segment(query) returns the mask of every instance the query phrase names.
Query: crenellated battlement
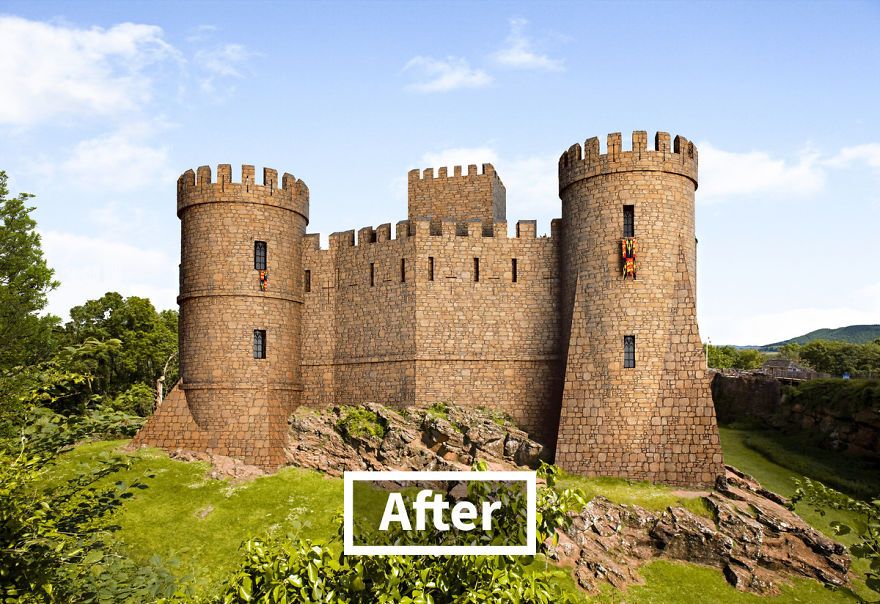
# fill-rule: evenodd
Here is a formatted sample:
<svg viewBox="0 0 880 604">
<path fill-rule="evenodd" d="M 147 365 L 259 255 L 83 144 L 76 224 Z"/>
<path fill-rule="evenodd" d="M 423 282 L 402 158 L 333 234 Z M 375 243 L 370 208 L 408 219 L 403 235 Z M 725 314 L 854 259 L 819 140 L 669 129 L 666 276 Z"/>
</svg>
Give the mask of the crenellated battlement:
<svg viewBox="0 0 880 604">
<path fill-rule="evenodd" d="M 698 168 L 698 152 L 693 143 L 681 136 L 676 136 L 670 145 L 670 135 L 665 132 L 657 132 L 654 138 L 653 148 L 648 148 L 647 131 L 633 131 L 631 150 L 623 151 L 621 132 L 608 134 L 605 153 L 601 153 L 599 138 L 593 137 L 586 140 L 583 145 L 575 144 L 562 154 L 559 161 L 559 189 L 560 193 L 572 183 L 604 174 L 632 171 L 647 171 L 664 172 L 682 175 L 692 180 L 696 189 Z"/>
<path fill-rule="evenodd" d="M 305 183 L 288 173 L 284 173 L 279 186 L 278 171 L 271 168 L 263 168 L 262 184 L 257 184 L 254 165 L 242 165 L 240 182 L 233 182 L 231 164 L 219 164 L 217 168 L 217 178 L 213 180 L 210 166 L 201 166 L 195 171 L 189 169 L 179 177 L 177 185 L 177 212 L 179 217 L 185 208 L 205 203 L 219 202 L 248 203 L 259 203 L 287 209 L 302 215 L 308 220 L 309 210 L 309 190 Z"/>
<path fill-rule="evenodd" d="M 485 229 L 481 221 L 473 220 L 462 223 L 450 219 L 442 220 L 438 229 L 429 218 L 398 221 L 393 236 L 390 222 L 374 228 L 372 226 L 331 233 L 329 237 L 329 248 L 322 248 L 320 244 L 320 233 L 307 233 L 304 238 L 304 250 L 315 251 L 337 250 L 380 245 L 384 243 L 398 243 L 405 240 L 428 238 L 434 239 L 445 238 L 467 238 L 483 240 L 521 240 L 538 239 L 537 230 L 537 220 L 521 220 L 517 222 L 514 237 L 508 237 L 508 226 L 506 222 L 495 222 L 491 230 Z M 539 237 L 543 239 L 558 238 L 559 220 L 555 219 L 551 225 L 551 235 Z"/>
<path fill-rule="evenodd" d="M 433 167 L 422 170 L 414 169 L 408 172 L 408 182 L 445 180 L 462 178 L 467 179 L 483 179 L 487 177 L 497 179 L 500 183 L 500 179 L 493 165 L 489 163 L 484 163 L 481 167 L 482 171 L 479 173 L 477 164 L 471 164 L 467 166 L 467 173 L 463 173 L 463 166 L 457 165 L 452 167 L 452 174 L 450 175 L 447 167 L 439 167 L 435 176 Z"/>
</svg>

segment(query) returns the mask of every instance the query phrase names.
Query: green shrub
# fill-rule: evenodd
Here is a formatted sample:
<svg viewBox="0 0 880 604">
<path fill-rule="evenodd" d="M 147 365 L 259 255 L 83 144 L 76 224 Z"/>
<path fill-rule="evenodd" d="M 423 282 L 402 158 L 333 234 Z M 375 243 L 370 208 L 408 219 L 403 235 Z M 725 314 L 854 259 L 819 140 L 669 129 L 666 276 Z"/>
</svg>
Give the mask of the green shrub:
<svg viewBox="0 0 880 604">
<path fill-rule="evenodd" d="M 505 602 L 566 604 L 579 601 L 559 586 L 553 573 L 546 570 L 528 568 L 535 558 L 527 556 L 335 556 L 333 544 L 304 541 L 296 545 L 274 541 L 252 540 L 245 544 L 243 564 L 226 585 L 225 591 L 218 601 L 226 604 L 257 601 L 271 603 L 291 602 L 364 603 L 396 603 L 423 604 Z M 548 484 L 538 491 L 537 537 L 540 543 L 572 520 L 565 512 L 576 498 L 583 506 L 584 500 L 580 494 L 570 490 L 558 491 L 552 489 L 559 471 L 546 464 L 538 471 Z M 505 509 L 512 520 L 519 516 L 519 508 L 513 506 Z M 388 536 L 389 542 L 398 542 L 409 537 L 403 533 Z M 476 463 L 474 470 L 486 469 L 486 464 Z"/>
<path fill-rule="evenodd" d="M 880 381 L 876 380 L 831 378 L 813 380 L 801 383 L 797 387 L 786 390 L 786 400 L 792 404 L 799 404 L 808 409 L 827 412 L 838 417 L 851 417 L 856 413 L 865 409 L 880 410 Z"/>
<path fill-rule="evenodd" d="M 152 387 L 142 383 L 135 383 L 126 390 L 115 397 L 109 405 L 116 410 L 143 417 L 149 416 L 152 412 L 156 397 L 156 393 Z"/>
<path fill-rule="evenodd" d="M 387 429 L 380 417 L 375 413 L 361 407 L 347 407 L 343 409 L 342 416 L 337 423 L 337 428 L 345 435 L 355 438 L 383 438 Z"/>
</svg>

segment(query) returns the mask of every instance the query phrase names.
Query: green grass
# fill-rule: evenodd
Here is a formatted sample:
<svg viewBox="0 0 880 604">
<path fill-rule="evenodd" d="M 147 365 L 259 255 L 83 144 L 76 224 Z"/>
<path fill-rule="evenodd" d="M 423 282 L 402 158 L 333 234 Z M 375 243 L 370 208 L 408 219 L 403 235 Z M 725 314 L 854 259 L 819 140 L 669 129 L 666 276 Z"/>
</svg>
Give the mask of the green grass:
<svg viewBox="0 0 880 604">
<path fill-rule="evenodd" d="M 164 560 L 179 562 L 178 577 L 191 577 L 199 589 L 217 585 L 237 565 L 239 545 L 247 539 L 270 531 L 293 538 L 330 538 L 337 530 L 336 514 L 342 509 L 342 482 L 313 471 L 289 468 L 272 475 L 236 485 L 224 480 L 214 480 L 206 477 L 207 464 L 174 461 L 161 451 L 145 449 L 133 454 L 131 468 L 113 476 L 112 480 L 131 481 L 139 477 L 154 476 L 143 480 L 149 487 L 139 491 L 125 505 L 116 520 L 120 528 L 115 536 L 135 560 L 145 562 L 155 554 Z M 73 473 L 78 464 L 94 458 L 102 452 L 117 450 L 124 440 L 83 444 L 64 456 L 54 471 L 56 476 Z"/>
<path fill-rule="evenodd" d="M 601 595 L 592 601 L 605 603 L 650 604 L 781 604 L 799 603 L 808 604 L 827 604 L 857 602 L 856 598 L 846 591 L 831 591 L 816 581 L 805 579 L 795 579 L 789 584 L 780 586 L 781 593 L 777 596 L 763 596 L 738 591 L 729 585 L 717 569 L 659 559 L 644 566 L 639 570 L 645 581 L 644 585 L 631 586 L 623 593 L 608 586 L 602 589 Z"/>
<path fill-rule="evenodd" d="M 880 473 L 876 462 L 819 448 L 801 434 L 789 435 L 771 430 L 762 430 L 749 433 L 743 440 L 744 444 L 772 462 L 795 472 L 800 475 L 808 475 L 826 485 L 855 497 L 867 500 L 877 497 L 880 492 Z"/>
<path fill-rule="evenodd" d="M 587 478 L 563 473 L 557 483 L 558 488 L 576 488 L 582 490 L 589 499 L 600 495 L 615 503 L 641 506 L 650 511 L 661 512 L 671 506 L 683 507 L 698 515 L 709 518 L 713 517 L 701 497 L 703 492 L 699 491 L 690 492 L 677 490 L 669 486 L 647 482 L 605 477 Z"/>
<path fill-rule="evenodd" d="M 135 560 L 146 562 L 153 554 L 178 563 L 177 576 L 187 577 L 202 594 L 219 589 L 221 580 L 239 563 L 239 545 L 248 538 L 272 532 L 292 538 L 330 539 L 336 533 L 342 502 L 342 481 L 309 470 L 289 469 L 239 485 L 206 477 L 207 464 L 174 461 L 158 450 L 145 449 L 131 455 L 131 467 L 108 479 L 131 481 L 144 476 L 149 488 L 138 491 L 115 518 L 120 528 L 115 537 Z M 796 580 L 783 588 L 783 595 L 773 598 L 744 594 L 729 586 L 718 569 L 657 560 L 640 569 L 646 585 L 632 586 L 624 593 L 606 586 L 597 601 L 639 603 L 682 602 L 717 603 L 850 602 L 854 599 L 845 592 L 830 592 L 814 581 Z M 671 505 L 682 506 L 704 516 L 709 514 L 697 492 L 678 491 L 669 487 L 644 482 L 605 478 L 584 478 L 564 474 L 557 485 L 581 488 L 589 496 L 602 495 L 613 501 L 660 511 Z M 723 428 L 721 432 L 726 461 L 753 475 L 770 489 L 789 496 L 795 487 L 790 479 L 794 472 L 771 461 L 745 443 L 751 432 Z M 127 441 L 84 443 L 63 456 L 46 480 L 47 484 L 74 474 L 78 465 L 117 449 Z M 549 566 L 540 556 L 529 568 L 531 572 L 549 568 L 555 582 L 568 592 L 581 595 L 569 569 Z M 806 507 L 798 512 L 816 527 L 831 535 L 829 521 L 842 516 L 834 513 L 822 518 Z M 859 585 L 861 595 L 870 595 Z"/>
</svg>

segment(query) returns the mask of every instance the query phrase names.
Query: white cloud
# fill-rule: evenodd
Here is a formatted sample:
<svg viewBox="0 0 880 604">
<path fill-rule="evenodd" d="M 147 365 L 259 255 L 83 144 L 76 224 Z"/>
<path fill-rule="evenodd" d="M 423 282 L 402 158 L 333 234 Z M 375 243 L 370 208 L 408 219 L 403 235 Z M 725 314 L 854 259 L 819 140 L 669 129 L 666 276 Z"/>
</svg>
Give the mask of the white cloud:
<svg viewBox="0 0 880 604">
<path fill-rule="evenodd" d="M 865 144 L 843 148 L 834 156 L 825 161 L 825 165 L 832 167 L 850 167 L 855 164 L 859 163 L 863 163 L 872 168 L 876 169 L 880 169 L 880 144 L 876 143 Z"/>
<path fill-rule="evenodd" d="M 179 56 L 177 51 L 163 39 L 162 29 L 156 26 L 130 23 L 119 24 L 108 29 L 96 27 L 85 29 L 28 20 L 10 16 L 0 16 L 0 38 L 3 42 L 3 50 L 0 54 L 0 78 L 6 92 L 0 96 L 0 123 L 21 126 L 31 125 L 64 114 L 82 116 L 115 115 L 136 109 L 151 99 L 151 80 L 145 72 L 147 66 Z"/>
<path fill-rule="evenodd" d="M 243 70 L 249 59 L 257 55 L 241 44 L 232 43 L 198 50 L 194 56 L 194 63 L 208 75 L 200 79 L 200 85 L 203 91 L 210 93 L 216 92 L 216 80 L 223 78 L 234 78 L 239 79 L 244 77 Z"/>
<path fill-rule="evenodd" d="M 448 57 L 444 59 L 438 59 L 422 56 L 415 56 L 404 67 L 404 71 L 415 71 L 420 73 L 422 77 L 420 81 L 410 84 L 407 88 L 416 92 L 426 93 L 445 92 L 462 88 L 480 88 L 488 86 L 492 81 L 492 77 L 484 71 L 472 68 L 465 59 L 456 57 Z"/>
<path fill-rule="evenodd" d="M 161 251 L 142 249 L 127 243 L 57 231 L 46 231 L 41 233 L 43 247 L 49 266 L 53 267 L 62 286 L 49 294 L 48 312 L 65 317 L 71 307 L 99 297 L 109 291 L 117 291 L 126 296 L 134 295 L 148 297 L 158 309 L 176 308 L 177 280 L 176 262 Z"/>
<path fill-rule="evenodd" d="M 724 151 L 706 143 L 700 143 L 699 150 L 700 172 L 697 198 L 701 201 L 715 201 L 730 197 L 756 195 L 772 195 L 780 197 L 804 197 L 819 192 L 825 186 L 825 175 L 818 153 L 806 150 L 794 161 L 774 157 L 763 151 L 740 153 Z"/>
<path fill-rule="evenodd" d="M 125 132 L 116 132 L 111 134 L 82 141 L 76 145 L 70 157 L 61 164 L 61 169 L 75 182 L 84 187 L 103 192 L 126 192 L 159 185 L 172 181 L 175 176 L 169 165 L 169 156 L 167 146 L 155 147 L 128 137 Z"/>
<path fill-rule="evenodd" d="M 528 21 L 522 18 L 511 18 L 510 23 L 510 32 L 506 40 L 506 45 L 491 56 L 497 63 L 511 68 L 556 71 L 564 70 L 563 60 L 549 58 L 546 54 L 539 54 L 533 49 L 534 44 L 532 40 L 526 36 L 524 31 Z"/>
</svg>

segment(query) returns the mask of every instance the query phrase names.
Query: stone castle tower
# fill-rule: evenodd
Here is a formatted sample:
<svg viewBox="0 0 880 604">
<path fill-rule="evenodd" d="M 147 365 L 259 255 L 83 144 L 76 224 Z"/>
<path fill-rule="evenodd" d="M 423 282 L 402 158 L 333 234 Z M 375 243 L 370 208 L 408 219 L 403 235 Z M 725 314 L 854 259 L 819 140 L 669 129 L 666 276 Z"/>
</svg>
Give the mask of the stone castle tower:
<svg viewBox="0 0 880 604">
<path fill-rule="evenodd" d="M 275 170 L 264 170 L 262 186 L 254 184 L 254 167 L 243 165 L 241 183 L 232 183 L 230 166 L 220 165 L 215 183 L 207 166 L 183 174 L 178 183 L 178 215 L 181 219 L 180 322 L 181 381 L 133 442 L 231 455 L 268 468 L 283 464 L 288 414 L 299 405 L 356 404 L 370 400 L 396 406 L 445 401 L 503 409 L 536 438 L 555 450 L 557 464 L 579 474 L 620 476 L 678 484 L 709 485 L 723 470 L 715 417 L 696 322 L 694 195 L 697 184 L 697 152 L 687 140 L 659 132 L 649 151 L 646 132 L 634 132 L 631 150 L 623 152 L 620 133 L 609 135 L 606 154 L 600 154 L 598 138 L 570 148 L 559 160 L 559 186 L 563 218 L 552 221 L 550 237 L 537 237 L 535 221 L 518 221 L 513 238 L 507 235 L 505 188 L 492 165 L 408 173 L 409 220 L 388 224 L 331 234 L 329 249 L 321 249 L 318 234 L 305 234 L 309 203 L 307 186 L 286 173 L 279 189 Z"/>
</svg>

